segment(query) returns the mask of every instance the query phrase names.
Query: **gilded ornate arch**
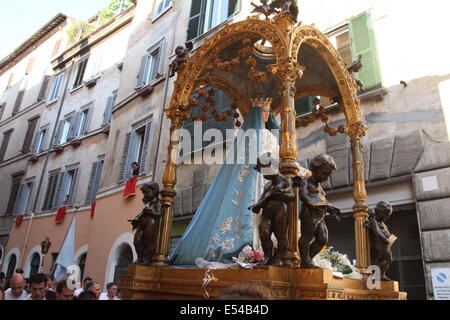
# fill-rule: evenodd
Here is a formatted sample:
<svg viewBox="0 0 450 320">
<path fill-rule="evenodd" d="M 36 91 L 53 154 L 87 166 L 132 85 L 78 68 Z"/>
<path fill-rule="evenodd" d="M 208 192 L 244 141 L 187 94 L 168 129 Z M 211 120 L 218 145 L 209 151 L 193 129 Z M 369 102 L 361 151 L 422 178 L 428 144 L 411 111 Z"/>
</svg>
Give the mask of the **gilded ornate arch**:
<svg viewBox="0 0 450 320">
<path fill-rule="evenodd" d="M 270 22 L 249 17 L 248 19 L 231 25 L 225 25 L 223 29 L 209 39 L 205 39 L 204 43 L 192 57 L 190 58 L 179 72 L 177 80 L 175 82 L 175 88 L 170 105 L 170 109 L 177 108 L 187 109 L 189 98 L 195 88 L 195 84 L 202 72 L 208 64 L 212 62 L 216 54 L 236 42 L 240 40 L 256 37 L 270 42 L 274 50 L 274 54 L 277 62 L 285 60 L 289 56 L 288 43 L 281 30 L 277 28 Z"/>
<path fill-rule="evenodd" d="M 350 124 L 360 123 L 361 121 L 360 102 L 357 96 L 357 91 L 356 86 L 341 57 L 337 51 L 332 45 L 324 34 L 314 27 L 305 25 L 300 27 L 294 31 L 291 43 L 291 56 L 297 61 L 301 48 L 302 44 L 307 44 L 314 48 L 327 64 L 333 75 L 342 97 L 342 103 L 347 122 Z"/>
</svg>

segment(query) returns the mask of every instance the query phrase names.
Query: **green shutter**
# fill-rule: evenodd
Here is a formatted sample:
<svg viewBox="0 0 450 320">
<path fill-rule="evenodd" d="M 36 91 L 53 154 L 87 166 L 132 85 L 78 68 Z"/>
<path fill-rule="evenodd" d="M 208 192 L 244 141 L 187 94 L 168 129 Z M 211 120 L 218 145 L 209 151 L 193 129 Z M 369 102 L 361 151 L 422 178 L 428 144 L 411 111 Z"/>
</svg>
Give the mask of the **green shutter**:
<svg viewBox="0 0 450 320">
<path fill-rule="evenodd" d="M 357 78 L 363 82 L 366 91 L 367 90 L 381 87 L 381 80 L 375 42 L 375 37 L 370 13 L 367 12 L 353 19 L 349 22 L 351 41 L 352 39 L 352 54 L 353 60 L 357 59 L 360 54 L 362 56 L 363 69 L 357 74 Z"/>
<path fill-rule="evenodd" d="M 296 117 L 299 117 L 312 111 L 313 107 L 313 101 L 314 97 L 310 96 L 312 97 L 307 97 L 299 99 L 295 102 L 295 105 Z"/>
</svg>

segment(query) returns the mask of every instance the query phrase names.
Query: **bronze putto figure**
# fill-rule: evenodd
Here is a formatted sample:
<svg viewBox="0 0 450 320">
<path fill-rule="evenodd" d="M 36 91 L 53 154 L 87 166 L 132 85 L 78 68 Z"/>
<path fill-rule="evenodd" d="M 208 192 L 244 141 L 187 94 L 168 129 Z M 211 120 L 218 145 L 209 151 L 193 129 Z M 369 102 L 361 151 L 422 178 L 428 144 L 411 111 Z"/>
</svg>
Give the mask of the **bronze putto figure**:
<svg viewBox="0 0 450 320">
<path fill-rule="evenodd" d="M 157 228 L 160 216 L 161 217 L 159 193 L 159 187 L 157 183 L 151 182 L 143 185 L 140 189 L 143 195 L 143 202 L 145 206 L 141 213 L 133 219 L 129 221 L 136 232 L 134 238 L 134 244 L 138 258 L 134 263 L 141 265 L 150 265 L 153 257 L 156 254 Z"/>
<path fill-rule="evenodd" d="M 392 281 L 385 275 L 392 262 L 392 257 L 391 248 L 393 244 L 397 239 L 396 235 L 391 234 L 385 224 L 390 217 L 393 211 L 392 205 L 389 202 L 379 201 L 374 210 L 369 212 L 369 219 L 363 225 L 368 228 L 370 236 L 371 252 L 371 263 L 380 267 L 381 275 L 381 280 L 386 281 Z"/>
<path fill-rule="evenodd" d="M 339 221 L 340 210 L 333 206 L 327 201 L 325 193 L 321 186 L 321 182 L 325 182 L 336 169 L 336 165 L 334 160 L 330 155 L 322 154 L 314 158 L 310 163 L 310 170 L 312 174 L 301 181 L 299 192 L 301 203 L 301 210 L 299 215 L 301 223 L 301 236 L 299 240 L 299 245 L 301 260 L 301 268 L 316 268 L 312 260 L 328 243 L 328 230 L 324 220 L 327 213 L 334 215 Z"/>
<path fill-rule="evenodd" d="M 169 77 L 174 77 L 175 73 L 179 71 L 184 63 L 190 58 L 190 52 L 192 51 L 193 47 L 193 46 L 192 42 L 187 42 L 185 46 L 186 47 L 180 46 L 178 46 L 175 50 L 176 57 L 171 63 L 169 66 Z"/>
<path fill-rule="evenodd" d="M 265 185 L 263 193 L 259 201 L 248 208 L 258 215 L 262 209 L 262 215 L 259 227 L 259 235 L 265 258 L 265 264 L 270 264 L 278 266 L 282 266 L 282 261 L 288 249 L 288 240 L 287 236 L 288 228 L 288 203 L 294 201 L 295 197 L 291 180 L 278 172 L 278 170 L 269 164 L 263 164 L 259 157 L 255 168 L 258 172 L 262 173 L 269 182 Z M 277 240 L 277 250 L 275 255 L 271 238 L 273 233 Z"/>
</svg>

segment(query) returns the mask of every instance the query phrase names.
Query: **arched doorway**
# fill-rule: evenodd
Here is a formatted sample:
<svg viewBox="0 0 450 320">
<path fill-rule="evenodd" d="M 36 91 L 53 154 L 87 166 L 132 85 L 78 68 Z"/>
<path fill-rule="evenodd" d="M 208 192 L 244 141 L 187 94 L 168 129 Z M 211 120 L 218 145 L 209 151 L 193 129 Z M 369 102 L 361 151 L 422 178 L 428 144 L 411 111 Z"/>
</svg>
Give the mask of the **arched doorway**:
<svg viewBox="0 0 450 320">
<path fill-rule="evenodd" d="M 37 273 L 39 273 L 40 266 L 41 260 L 39 253 L 34 253 L 31 260 L 30 265 L 30 269 L 29 278 L 30 278 Z"/>
<path fill-rule="evenodd" d="M 128 265 L 132 263 L 133 261 L 133 255 L 132 248 L 126 243 L 125 243 L 118 248 L 118 255 L 117 262 L 115 268 L 114 276 L 113 281 L 115 282 L 117 281 L 119 276 L 122 275 L 127 274 L 128 269 Z"/>
<path fill-rule="evenodd" d="M 10 279 L 14 273 L 15 267 L 16 267 L 17 259 L 17 258 L 15 254 L 12 254 L 9 259 L 6 276 L 7 279 Z"/>
<path fill-rule="evenodd" d="M 87 253 L 85 253 L 81 255 L 78 261 L 78 265 L 80 269 L 80 280 L 84 279 L 84 273 L 86 262 L 87 257 Z"/>
</svg>

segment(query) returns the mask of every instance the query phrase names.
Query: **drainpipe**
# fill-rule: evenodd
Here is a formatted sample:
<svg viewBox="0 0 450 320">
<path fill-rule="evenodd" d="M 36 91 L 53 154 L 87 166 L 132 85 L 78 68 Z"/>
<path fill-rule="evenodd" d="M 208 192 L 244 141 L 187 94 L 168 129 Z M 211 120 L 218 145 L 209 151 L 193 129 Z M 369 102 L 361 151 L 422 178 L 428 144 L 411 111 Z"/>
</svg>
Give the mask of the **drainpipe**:
<svg viewBox="0 0 450 320">
<path fill-rule="evenodd" d="M 27 231 L 21 252 L 19 265 L 24 269 L 22 265 L 24 254 L 27 247 L 28 242 L 31 231 L 34 215 L 36 211 L 38 201 L 44 177 L 48 164 L 49 158 L 52 150 L 48 150 L 45 157 L 44 163 L 38 185 L 36 194 L 32 208 L 31 215 Z M 53 127 L 52 133 L 50 136 L 50 143 L 52 143 L 54 135 L 55 135 L 62 111 L 68 88 L 69 82 L 73 68 L 74 62 L 72 62 L 70 66 L 69 72 L 66 78 L 66 82 L 64 88 L 63 95 L 61 99 L 55 123 Z"/>
<path fill-rule="evenodd" d="M 161 139 L 161 134 L 163 125 L 164 113 L 164 109 L 166 108 L 166 104 L 168 93 L 168 88 L 170 79 L 169 76 L 169 69 L 166 74 L 165 89 L 163 104 L 161 111 L 160 118 L 160 124 L 158 136 L 155 161 L 154 162 L 152 176 L 152 180 L 155 181 L 155 178 L 158 160 L 159 155 L 159 151 Z M 173 52 L 175 43 L 175 35 L 176 35 L 175 31 L 173 31 L 172 34 L 172 42 L 171 47 L 169 52 L 169 56 L 170 58 L 170 53 Z M 171 30 L 176 30 L 177 30 L 178 19 L 180 14 L 180 8 L 179 8 L 175 18 L 176 19 L 175 23 L 175 27 Z"/>
</svg>

